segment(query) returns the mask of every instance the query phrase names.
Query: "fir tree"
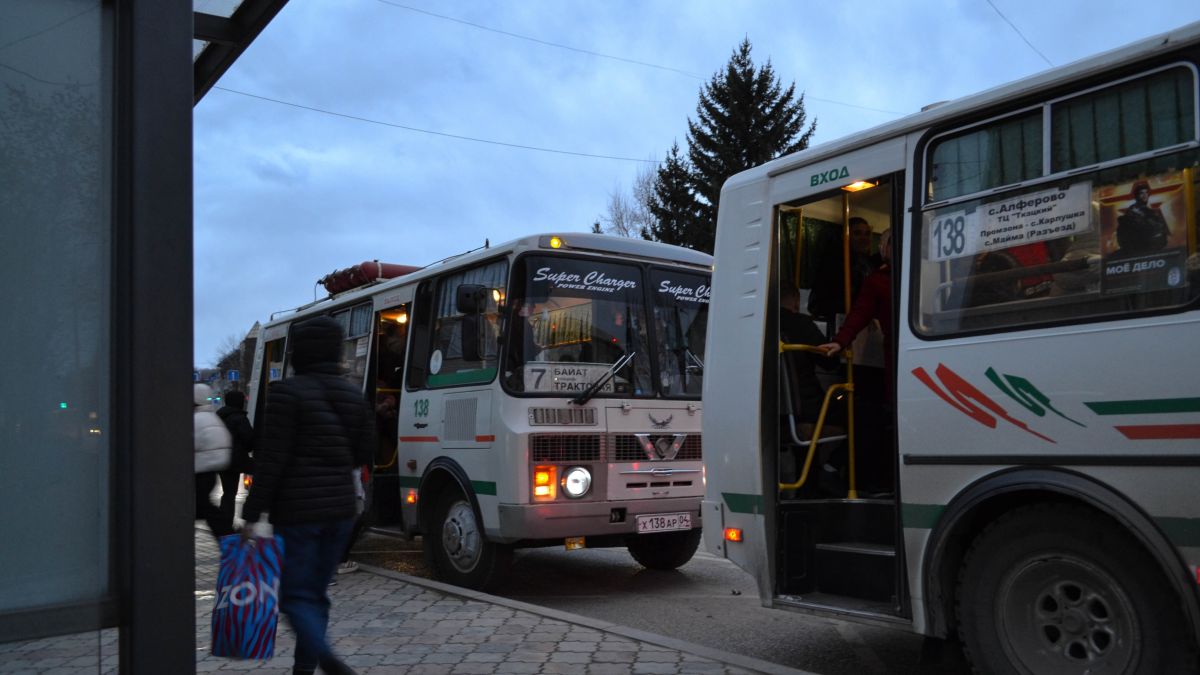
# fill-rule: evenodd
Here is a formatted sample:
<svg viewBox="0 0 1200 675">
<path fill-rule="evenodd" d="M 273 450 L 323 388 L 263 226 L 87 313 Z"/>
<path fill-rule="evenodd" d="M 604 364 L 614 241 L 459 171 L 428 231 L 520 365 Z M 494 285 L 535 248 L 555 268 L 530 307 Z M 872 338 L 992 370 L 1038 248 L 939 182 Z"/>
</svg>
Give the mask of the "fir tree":
<svg viewBox="0 0 1200 675">
<path fill-rule="evenodd" d="M 697 222 L 691 226 L 698 231 L 690 238 L 693 248 L 712 252 L 720 190 L 725 180 L 736 173 L 780 156 L 806 148 L 815 130 L 815 121 L 805 129 L 806 115 L 803 96 L 795 97 L 795 83 L 783 90 L 769 60 L 760 68 L 756 68 L 751 58 L 751 43 L 745 38 L 722 71 L 715 74 L 700 92 L 696 121 L 688 120 L 688 156 L 690 164 L 691 188 L 696 197 Z"/>
<path fill-rule="evenodd" d="M 698 202 L 692 187 L 692 174 L 686 160 L 681 154 L 679 146 L 676 142 L 657 171 L 649 204 L 652 221 L 648 227 L 641 229 L 643 238 L 702 250 L 706 241 L 711 252 L 713 231 L 704 232 L 698 228 Z"/>
</svg>

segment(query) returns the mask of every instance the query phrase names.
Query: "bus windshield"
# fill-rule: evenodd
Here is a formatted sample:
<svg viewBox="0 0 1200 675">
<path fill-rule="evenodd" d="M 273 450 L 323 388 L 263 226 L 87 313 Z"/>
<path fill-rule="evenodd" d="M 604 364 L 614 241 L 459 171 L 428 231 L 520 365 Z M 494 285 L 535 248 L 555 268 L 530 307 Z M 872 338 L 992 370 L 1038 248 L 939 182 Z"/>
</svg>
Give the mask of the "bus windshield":
<svg viewBox="0 0 1200 675">
<path fill-rule="evenodd" d="M 666 397 L 697 397 L 701 396 L 710 288 L 710 279 L 705 275 L 655 268 L 650 273 L 656 336 L 656 342 L 661 394 Z"/>
<path fill-rule="evenodd" d="M 505 384 L 513 392 L 576 396 L 607 375 L 610 368 L 626 355 L 633 355 L 596 391 L 595 396 L 654 397 L 651 370 L 652 351 L 647 335 L 648 318 L 645 303 L 644 274 L 641 266 L 561 257 L 528 256 L 517 269 L 507 322 Z"/>
</svg>

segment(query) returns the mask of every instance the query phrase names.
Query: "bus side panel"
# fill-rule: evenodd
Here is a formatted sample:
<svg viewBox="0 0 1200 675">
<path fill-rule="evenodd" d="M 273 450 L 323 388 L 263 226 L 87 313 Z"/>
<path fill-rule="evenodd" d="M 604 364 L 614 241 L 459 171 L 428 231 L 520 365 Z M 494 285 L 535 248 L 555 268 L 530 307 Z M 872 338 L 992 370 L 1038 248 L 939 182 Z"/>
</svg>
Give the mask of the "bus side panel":
<svg viewBox="0 0 1200 675">
<path fill-rule="evenodd" d="M 1004 467 L 1040 462 L 1087 476 L 1121 496 L 1155 523 L 1157 531 L 1139 533 L 1144 537 L 1166 539 L 1177 555 L 1166 563 L 1174 568 L 1169 575 L 1177 580 L 1185 574 L 1194 580 L 1200 559 L 1200 494 L 1194 487 L 1200 480 L 1200 467 L 1194 466 L 1196 440 L 1171 436 L 1168 431 L 1200 426 L 1200 413 L 1158 402 L 1194 400 L 1196 376 L 1193 356 L 1187 353 L 1198 328 L 1196 312 L 1154 318 L 1096 323 L 1037 331 L 1016 331 L 993 336 L 923 342 L 901 329 L 898 392 L 901 495 L 906 537 L 912 541 L 937 523 L 939 516 L 961 488 Z M 926 576 L 912 560 L 909 578 L 914 597 L 925 597 L 921 579 Z M 921 549 L 909 549 L 914 557 L 924 555 Z"/>
<path fill-rule="evenodd" d="M 451 389 L 430 393 L 441 398 L 440 408 L 442 415 L 441 428 L 440 455 L 454 459 L 466 473 L 479 504 L 484 531 L 492 538 L 499 533 L 498 498 L 499 486 L 506 482 L 497 455 L 492 419 L 493 392 L 488 389 Z"/>
<path fill-rule="evenodd" d="M 726 262 L 713 270 L 712 306 L 723 311 L 710 313 L 707 331 L 708 351 L 723 355 L 707 363 L 703 396 L 706 410 L 712 411 L 703 424 L 707 501 L 723 505 L 725 527 L 742 527 L 747 540 L 714 549 L 715 537 L 705 536 L 709 551 L 727 557 L 757 577 L 764 602 L 771 597 L 770 577 L 773 541 L 767 537 L 764 510 L 761 388 L 758 384 L 763 367 L 766 288 L 770 269 L 771 229 L 771 206 L 765 202 L 766 180 L 730 189 L 735 177 L 726 187 L 721 199 L 719 220 L 723 223 L 716 242 L 716 256 Z"/>
</svg>

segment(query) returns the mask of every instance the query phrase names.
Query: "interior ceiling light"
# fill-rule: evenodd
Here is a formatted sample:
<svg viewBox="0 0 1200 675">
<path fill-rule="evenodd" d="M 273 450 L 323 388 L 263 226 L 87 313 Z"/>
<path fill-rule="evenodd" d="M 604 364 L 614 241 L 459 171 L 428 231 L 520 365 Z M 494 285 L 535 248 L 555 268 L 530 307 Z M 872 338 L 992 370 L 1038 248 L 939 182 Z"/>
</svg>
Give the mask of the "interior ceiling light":
<svg viewBox="0 0 1200 675">
<path fill-rule="evenodd" d="M 850 192 L 855 192 L 875 187 L 878 185 L 878 181 L 861 181 L 856 181 L 848 185 L 842 187 L 843 190 Z"/>
</svg>

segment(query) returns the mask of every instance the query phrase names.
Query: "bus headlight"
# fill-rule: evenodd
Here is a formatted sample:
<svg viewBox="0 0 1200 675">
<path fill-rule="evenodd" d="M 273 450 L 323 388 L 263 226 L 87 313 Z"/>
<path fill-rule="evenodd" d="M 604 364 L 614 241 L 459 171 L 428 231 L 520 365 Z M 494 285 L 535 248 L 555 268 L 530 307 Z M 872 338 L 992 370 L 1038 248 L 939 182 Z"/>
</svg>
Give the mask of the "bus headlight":
<svg viewBox="0 0 1200 675">
<path fill-rule="evenodd" d="M 562 479 L 562 488 L 567 497 L 574 499 L 580 498 L 584 496 L 589 492 L 592 481 L 592 477 L 590 471 L 584 467 L 573 467 L 566 470 Z"/>
</svg>

